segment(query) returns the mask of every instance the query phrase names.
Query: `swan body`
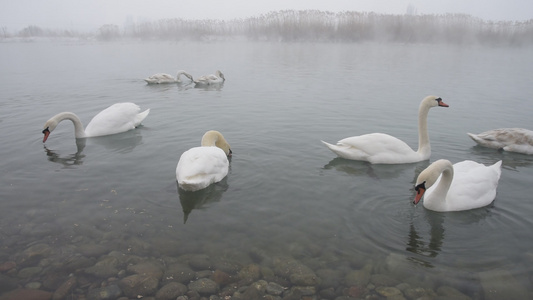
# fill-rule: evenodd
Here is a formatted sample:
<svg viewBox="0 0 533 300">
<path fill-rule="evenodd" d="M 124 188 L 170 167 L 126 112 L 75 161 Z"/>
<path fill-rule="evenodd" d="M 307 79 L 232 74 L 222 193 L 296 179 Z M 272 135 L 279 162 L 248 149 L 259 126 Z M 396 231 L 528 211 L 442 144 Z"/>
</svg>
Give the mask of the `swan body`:
<svg viewBox="0 0 533 300">
<path fill-rule="evenodd" d="M 328 148 L 339 156 L 346 159 L 367 161 L 373 164 L 397 164 L 418 162 L 429 159 L 431 154 L 431 150 L 427 126 L 427 116 L 430 108 L 438 106 L 445 107 L 449 107 L 442 99 L 435 96 L 427 96 L 420 102 L 418 117 L 419 147 L 417 151 L 412 150 L 405 142 L 395 137 L 382 133 L 374 133 L 351 137 L 346 138 L 339 141 L 335 145 L 322 141 Z"/>
<path fill-rule="evenodd" d="M 533 155 L 533 131 L 521 128 L 503 128 L 491 130 L 478 134 L 466 133 L 478 144 L 489 148 L 502 149 L 505 151 L 514 152 Z"/>
<path fill-rule="evenodd" d="M 109 135 L 124 132 L 133 129 L 141 124 L 142 121 L 146 118 L 149 113 L 150 109 L 140 112 L 140 108 L 137 104 L 126 102 L 128 103 L 116 103 L 105 109 L 96 115 L 90 122 L 85 129 L 82 123 L 77 115 L 71 112 L 63 112 L 56 115 L 51 118 L 45 123 L 43 133 L 44 135 L 43 142 L 45 142 L 50 134 L 62 120 L 69 120 L 73 122 L 76 138 L 83 138 Z"/>
<path fill-rule="evenodd" d="M 433 163 L 419 174 L 415 185 L 415 189 L 417 193 L 414 200 L 415 205 L 424 197 L 423 206 L 430 210 L 442 212 L 451 211 L 460 211 L 473 209 L 483 207 L 489 205 L 495 199 L 497 186 L 500 178 L 502 161 L 497 162 L 491 166 L 487 166 L 473 161 L 467 160 L 452 165 L 450 161 L 442 159 Z"/>
<path fill-rule="evenodd" d="M 201 142 L 201 146 L 192 148 L 184 152 L 180 158 L 176 168 L 176 176 L 179 187 L 186 191 L 196 191 L 205 188 L 214 183 L 221 181 L 228 174 L 229 168 L 229 162 L 228 158 L 232 153 L 230 146 L 221 133 L 217 131 L 208 131 L 203 136 Z"/>
<path fill-rule="evenodd" d="M 195 84 L 200 86 L 218 84 L 223 83 L 225 80 L 223 73 L 218 70 L 217 70 L 215 74 L 213 74 L 201 76 L 194 80 Z"/>
<path fill-rule="evenodd" d="M 151 76 L 145 79 L 144 80 L 149 84 L 157 84 L 176 83 L 181 83 L 181 75 L 183 75 L 190 79 L 192 82 L 193 80 L 193 76 L 188 73 L 182 70 L 179 70 L 175 79 L 172 75 L 164 73 L 158 73 Z"/>
</svg>

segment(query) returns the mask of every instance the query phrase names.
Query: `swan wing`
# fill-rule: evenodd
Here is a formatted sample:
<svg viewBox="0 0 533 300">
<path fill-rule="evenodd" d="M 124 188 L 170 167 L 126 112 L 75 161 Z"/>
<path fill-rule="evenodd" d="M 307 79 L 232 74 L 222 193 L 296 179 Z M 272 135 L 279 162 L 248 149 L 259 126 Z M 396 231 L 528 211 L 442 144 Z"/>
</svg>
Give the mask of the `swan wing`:
<svg viewBox="0 0 533 300">
<path fill-rule="evenodd" d="M 406 163 L 419 161 L 418 154 L 409 147 L 406 143 L 395 137 L 381 133 L 373 133 L 359 136 L 349 137 L 338 141 L 336 145 L 334 145 L 322 142 L 331 150 L 339 156 L 347 159 L 367 161 L 371 163 L 393 164 L 398 163 Z"/>
<path fill-rule="evenodd" d="M 229 162 L 226 155 L 223 150 L 217 147 L 195 147 L 184 152 L 181 156 L 176 168 L 176 177 L 179 185 L 183 190 L 194 191 L 202 189 L 213 183 L 219 182 L 228 174 L 229 166 Z"/>
<path fill-rule="evenodd" d="M 442 199 L 434 201 L 444 205 L 438 209 L 431 208 L 426 206 L 426 208 L 439 211 L 459 211 L 473 209 L 483 207 L 489 205 L 495 198 L 498 184 L 501 174 L 501 161 L 489 166 L 484 165 L 470 160 L 466 160 L 453 165 L 454 173 L 453 179 L 444 202 Z M 431 202 L 426 200 L 431 198 L 431 195 L 440 182 L 442 174 L 432 187 L 428 188 L 425 194 L 424 204 Z"/>
<path fill-rule="evenodd" d="M 176 81 L 176 80 L 172 75 L 164 73 L 157 73 L 145 79 L 146 82 L 149 83 L 154 83 L 158 84 L 159 83 L 171 83 Z"/>
<path fill-rule="evenodd" d="M 533 131 L 521 128 L 503 128 L 491 130 L 478 134 L 467 133 L 475 142 L 482 146 L 498 149 L 503 149 L 507 151 L 529 154 L 533 154 Z"/>
<path fill-rule="evenodd" d="M 133 129 L 139 125 L 149 113 L 149 109 L 141 113 L 140 112 L 140 107 L 133 103 L 116 103 L 97 114 L 86 127 L 85 132 L 87 137 L 101 136 L 119 133 Z"/>
</svg>

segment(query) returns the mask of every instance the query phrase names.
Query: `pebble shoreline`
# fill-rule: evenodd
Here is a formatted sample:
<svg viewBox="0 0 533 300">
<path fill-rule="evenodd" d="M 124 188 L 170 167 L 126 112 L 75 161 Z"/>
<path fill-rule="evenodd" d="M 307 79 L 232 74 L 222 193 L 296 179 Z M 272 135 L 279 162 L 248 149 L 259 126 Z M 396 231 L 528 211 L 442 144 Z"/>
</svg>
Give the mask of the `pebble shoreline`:
<svg viewBox="0 0 533 300">
<path fill-rule="evenodd" d="M 55 299 L 104 300 L 108 299 L 203 300 L 233 299 L 238 300 L 260 299 L 281 300 L 303 299 L 310 300 L 390 299 L 395 300 L 408 299 L 512 299 L 516 297 L 528 297 L 528 291 L 519 288 L 507 289 L 500 295 L 492 293 L 492 298 L 487 297 L 490 287 L 485 290 L 473 291 L 468 295 L 451 286 L 417 278 L 410 278 L 404 258 L 391 255 L 385 262 L 377 263 L 367 259 L 346 261 L 332 269 L 311 261 L 307 263 L 289 256 L 269 256 L 263 249 L 253 248 L 248 250 L 245 257 L 215 257 L 204 254 L 187 253 L 175 256 L 163 255 L 156 257 L 148 257 L 135 254 L 132 248 L 124 252 L 115 250 L 111 247 L 95 244 L 85 244 L 54 249 L 50 244 L 40 242 L 28 246 L 21 252 L 8 255 L 5 249 L 0 254 L 0 300 L 22 299 L 33 300 Z"/>
</svg>

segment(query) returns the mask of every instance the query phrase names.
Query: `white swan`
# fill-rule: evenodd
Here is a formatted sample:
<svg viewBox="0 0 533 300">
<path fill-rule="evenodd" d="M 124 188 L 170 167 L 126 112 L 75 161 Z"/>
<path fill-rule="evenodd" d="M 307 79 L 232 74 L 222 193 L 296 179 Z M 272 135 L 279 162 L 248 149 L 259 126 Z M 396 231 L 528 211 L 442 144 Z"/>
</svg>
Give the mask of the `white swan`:
<svg viewBox="0 0 533 300">
<path fill-rule="evenodd" d="M 396 164 L 417 162 L 429 159 L 431 154 L 431 150 L 427 127 L 427 116 L 430 108 L 437 106 L 448 107 L 448 105 L 442 101 L 442 99 L 435 96 L 427 96 L 421 102 L 419 107 L 418 118 L 419 146 L 416 152 L 409 147 L 406 143 L 392 136 L 381 133 L 375 133 L 345 138 L 341 140 L 335 145 L 322 141 L 328 148 L 339 156 L 346 159 L 366 161 L 375 164 Z"/>
<path fill-rule="evenodd" d="M 195 84 L 200 86 L 218 84 L 223 83 L 225 80 L 223 73 L 218 70 L 217 69 L 216 74 L 213 74 L 201 76 L 194 80 Z"/>
<path fill-rule="evenodd" d="M 109 135 L 123 132 L 136 128 L 146 118 L 149 113 L 150 109 L 140 112 L 140 107 L 133 103 L 116 103 L 105 109 L 96 115 L 90 122 L 85 129 L 82 123 L 77 115 L 71 112 L 63 112 L 56 115 L 51 118 L 45 123 L 43 133 L 44 135 L 43 142 L 45 142 L 50 134 L 62 120 L 69 120 L 73 122 L 75 131 L 75 138 L 82 138 Z"/>
<path fill-rule="evenodd" d="M 175 79 L 172 75 L 164 73 L 158 73 L 151 76 L 145 79 L 144 80 L 149 84 L 157 84 L 176 83 L 181 83 L 181 75 L 183 75 L 190 79 L 192 82 L 193 80 L 193 76 L 183 70 L 179 70 Z"/>
<path fill-rule="evenodd" d="M 233 155 L 230 146 L 221 133 L 217 131 L 208 131 L 203 136 L 201 142 L 201 146 L 192 148 L 184 152 L 180 158 L 176 168 L 176 176 L 179 187 L 187 191 L 196 191 L 205 188 L 211 184 L 221 181 L 228 173 L 229 165 L 228 156 Z"/>
<path fill-rule="evenodd" d="M 502 149 L 506 151 L 514 152 L 533 155 L 533 131 L 521 128 L 504 128 L 500 129 L 491 130 L 478 134 L 467 133 L 476 143 L 482 146 L 498 149 Z"/>
<path fill-rule="evenodd" d="M 413 204 L 417 204 L 424 195 L 424 200 L 423 204 L 425 208 L 435 211 L 443 212 L 448 211 L 459 211 L 473 209 L 483 207 L 489 205 L 494 199 L 496 195 L 496 191 L 501 173 L 501 160 L 490 166 L 487 166 L 473 161 L 467 160 L 454 164 L 447 160 L 442 159 L 433 163 L 419 174 L 415 185 L 416 195 Z"/>
</svg>

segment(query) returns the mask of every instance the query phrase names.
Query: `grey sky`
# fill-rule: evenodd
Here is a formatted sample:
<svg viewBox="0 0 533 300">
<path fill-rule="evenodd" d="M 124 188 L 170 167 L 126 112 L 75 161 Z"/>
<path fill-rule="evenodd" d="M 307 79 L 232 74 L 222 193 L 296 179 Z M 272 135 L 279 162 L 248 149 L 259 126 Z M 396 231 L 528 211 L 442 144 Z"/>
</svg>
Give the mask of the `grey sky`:
<svg viewBox="0 0 533 300">
<path fill-rule="evenodd" d="M 314 9 L 325 11 L 357 11 L 374 12 L 388 14 L 404 14 L 411 3 L 419 14 L 465 13 L 486 20 L 498 21 L 503 20 L 520 21 L 533 19 L 533 1 L 527 0 L 328 0 L 275 0 L 261 1 L 239 0 L 205 0 L 199 1 L 167 0 L 0 0 L 0 26 L 10 31 L 19 30 L 29 25 L 34 25 L 54 29 L 93 30 L 104 24 L 114 24 L 122 26 L 128 16 L 134 21 L 151 21 L 168 18 L 199 19 L 223 19 L 244 18 L 258 15 L 271 11 L 295 9 L 293 10 Z"/>
</svg>

